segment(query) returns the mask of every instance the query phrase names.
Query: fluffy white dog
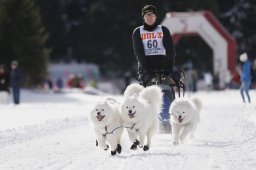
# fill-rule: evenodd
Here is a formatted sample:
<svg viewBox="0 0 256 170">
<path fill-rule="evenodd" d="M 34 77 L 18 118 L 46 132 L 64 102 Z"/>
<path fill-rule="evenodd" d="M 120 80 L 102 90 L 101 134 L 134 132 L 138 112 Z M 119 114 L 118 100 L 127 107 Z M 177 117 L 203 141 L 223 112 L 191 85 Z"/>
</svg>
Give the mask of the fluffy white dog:
<svg viewBox="0 0 256 170">
<path fill-rule="evenodd" d="M 107 143 L 109 143 L 111 147 L 111 155 L 115 155 L 117 153 L 115 152 L 121 153 L 122 148 L 120 142 L 121 137 L 123 132 L 123 126 L 124 126 L 121 118 L 119 110 L 120 110 L 120 104 L 116 102 L 113 98 L 109 98 L 102 102 L 98 103 L 93 109 L 90 114 L 90 119 L 94 126 L 94 130 L 96 135 L 96 145 L 105 150 L 108 150 L 109 147 Z"/>
<path fill-rule="evenodd" d="M 160 112 L 162 107 L 162 93 L 161 88 L 155 85 L 144 88 L 143 86 L 134 83 L 128 86 L 125 91 L 124 94 L 125 99 L 121 105 L 121 116 L 123 120 L 128 133 L 129 138 L 132 143 L 131 149 L 136 150 L 138 145 L 145 151 L 149 149 L 151 143 L 151 139 L 154 133 L 157 129 L 158 124 L 158 120 L 157 116 Z M 145 146 L 144 143 L 145 137 L 147 137 L 147 142 Z"/>
<path fill-rule="evenodd" d="M 172 103 L 170 107 L 171 118 L 172 132 L 172 140 L 173 144 L 179 144 L 179 142 L 183 143 L 188 134 L 189 134 L 192 139 L 193 136 L 195 131 L 200 120 L 200 116 L 199 113 L 201 109 L 202 105 L 201 101 L 198 98 L 194 97 L 195 98 L 189 99 L 181 98 L 175 99 Z"/>
</svg>

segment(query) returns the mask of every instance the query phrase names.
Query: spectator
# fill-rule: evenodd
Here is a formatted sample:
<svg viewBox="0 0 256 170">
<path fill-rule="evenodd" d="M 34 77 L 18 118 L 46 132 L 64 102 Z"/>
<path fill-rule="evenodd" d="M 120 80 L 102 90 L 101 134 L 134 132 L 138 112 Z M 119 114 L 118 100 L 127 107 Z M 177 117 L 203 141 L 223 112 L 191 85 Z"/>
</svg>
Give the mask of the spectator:
<svg viewBox="0 0 256 170">
<path fill-rule="evenodd" d="M 62 81 L 61 77 L 58 77 L 57 81 L 56 82 L 57 90 L 59 93 L 62 89 L 64 85 L 63 80 Z"/>
<path fill-rule="evenodd" d="M 9 75 L 7 73 L 5 65 L 0 65 L 0 104 L 7 104 L 9 99 L 9 87 L 10 89 L 9 84 L 10 86 L 9 81 Z"/>
<path fill-rule="evenodd" d="M 18 66 L 18 62 L 19 61 L 15 60 L 11 62 L 11 71 L 10 82 L 12 90 L 14 104 L 19 104 L 20 102 L 20 94 L 21 78 L 21 72 Z"/>
<path fill-rule="evenodd" d="M 53 83 L 51 79 L 52 78 L 48 78 L 46 81 L 47 85 L 49 90 L 52 91 L 53 89 Z"/>
<path fill-rule="evenodd" d="M 213 82 L 213 89 L 215 90 L 219 90 L 219 73 L 218 72 L 214 74 L 212 82 Z"/>
<path fill-rule="evenodd" d="M 241 80 L 240 92 L 244 103 L 245 103 L 244 93 L 244 91 L 246 95 L 249 103 L 250 103 L 251 100 L 250 99 L 249 91 L 251 83 L 251 67 L 252 63 L 251 62 L 248 58 L 247 54 L 246 53 L 242 53 L 244 54 L 241 54 L 239 58 L 242 63 L 242 67 L 240 80 Z"/>
<path fill-rule="evenodd" d="M 204 73 L 204 80 L 206 85 L 206 89 L 208 90 L 212 90 L 213 81 L 213 77 L 211 73 L 211 72 L 208 71 Z"/>
<path fill-rule="evenodd" d="M 73 88 L 74 84 L 74 80 L 75 76 L 72 74 L 68 76 L 70 77 L 69 78 L 67 82 L 67 86 L 70 88 Z"/>
</svg>

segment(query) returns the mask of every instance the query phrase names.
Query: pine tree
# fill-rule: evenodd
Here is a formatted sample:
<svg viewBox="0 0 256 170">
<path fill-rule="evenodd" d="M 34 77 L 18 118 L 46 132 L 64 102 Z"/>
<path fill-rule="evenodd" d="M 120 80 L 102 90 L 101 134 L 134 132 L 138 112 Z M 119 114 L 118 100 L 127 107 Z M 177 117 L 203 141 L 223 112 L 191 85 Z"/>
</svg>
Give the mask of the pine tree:
<svg viewBox="0 0 256 170">
<path fill-rule="evenodd" d="M 110 69 L 121 70 L 119 69 L 130 70 L 136 63 L 132 48 L 132 42 L 131 38 L 132 32 L 136 27 L 142 24 L 141 10 L 144 5 L 149 4 L 155 5 L 158 9 L 158 21 L 160 24 L 165 16 L 166 12 L 179 11 L 185 12 L 186 11 L 190 11 L 209 10 L 216 14 L 218 10 L 215 0 L 204 0 L 203 2 L 200 0 L 193 0 L 193 3 L 189 0 L 178 1 L 174 0 L 166 0 L 150 2 L 146 0 L 133 0 L 127 1 L 113 0 L 109 1 L 103 0 L 94 0 L 84 18 L 85 21 L 81 27 L 81 35 L 77 41 L 80 41 L 79 45 L 76 49 L 78 55 L 86 57 L 86 60 L 100 64 L 105 71 L 109 71 Z M 190 53 L 185 55 L 193 55 L 197 56 L 204 47 L 199 46 L 198 53 Z M 179 56 L 184 56 L 184 50 L 180 50 L 177 54 Z M 194 39 L 187 42 L 194 44 Z M 211 55 L 208 50 L 205 54 Z M 180 61 L 184 63 L 186 61 Z"/>
<path fill-rule="evenodd" d="M 1 40 L 0 45 L 3 50 L 1 55 L 8 59 L 10 61 L 14 59 L 18 60 L 22 69 L 24 78 L 24 86 L 35 86 L 43 83 L 47 75 L 47 66 L 50 50 L 45 46 L 48 36 L 43 26 L 40 14 L 39 7 L 35 5 L 34 0 L 21 0 L 23 1 L 15 0 L 10 0 L 5 2 L 6 10 L 7 15 L 3 24 L 4 28 L 2 42 Z"/>
<path fill-rule="evenodd" d="M 112 70 L 116 73 L 121 69 L 124 71 L 133 69 L 133 65 L 136 68 L 137 63 L 133 53 L 131 36 L 134 28 L 142 24 L 141 11 L 142 7 L 147 4 L 154 4 L 158 9 L 158 21 L 161 22 L 165 16 L 166 12 L 182 12 L 191 11 L 210 10 L 216 15 L 218 12 L 218 8 L 216 0 L 184 0 L 180 1 L 174 0 L 161 0 L 159 1 L 137 0 L 122 1 L 118 0 L 88 0 L 70 1 L 62 0 L 58 1 L 48 0 L 37 0 L 44 11 L 43 12 L 44 20 L 50 33 L 49 43 L 52 47 L 51 59 L 65 61 L 72 60 L 97 63 L 102 69 L 103 73 Z M 198 52 L 192 53 L 184 54 L 184 50 L 177 51 L 177 56 L 193 55 L 195 59 L 200 53 L 200 51 L 206 49 L 199 45 Z M 187 44 L 195 44 L 195 41 L 191 39 L 187 41 Z M 205 55 L 212 55 L 210 50 L 206 50 Z M 201 40 L 196 39 L 196 44 L 200 44 L 201 44 Z M 183 59 L 181 63 L 185 62 Z"/>
<path fill-rule="evenodd" d="M 6 16 L 6 12 L 4 4 L 1 0 L 0 2 L 0 57 L 1 55 L 0 60 L 0 64 L 7 64 L 7 60 L 6 57 L 3 56 L 3 52 L 2 54 L 1 51 L 3 51 L 3 47 L 2 42 L 4 42 L 3 38 L 4 32 L 4 28 L 3 24 Z"/>
</svg>

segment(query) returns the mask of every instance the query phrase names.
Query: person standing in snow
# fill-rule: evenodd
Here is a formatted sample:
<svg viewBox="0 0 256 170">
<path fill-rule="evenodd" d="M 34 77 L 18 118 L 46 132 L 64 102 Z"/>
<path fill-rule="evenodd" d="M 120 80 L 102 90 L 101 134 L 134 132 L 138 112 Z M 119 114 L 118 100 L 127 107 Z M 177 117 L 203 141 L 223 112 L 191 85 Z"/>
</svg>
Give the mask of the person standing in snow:
<svg viewBox="0 0 256 170">
<path fill-rule="evenodd" d="M 11 62 L 11 72 L 10 81 L 12 92 L 14 104 L 18 105 L 20 102 L 20 94 L 21 78 L 21 72 L 18 66 L 18 61 L 15 60 Z"/>
<path fill-rule="evenodd" d="M 7 104 L 9 99 L 9 87 L 10 89 L 9 84 L 10 84 L 9 81 L 9 75 L 7 73 L 5 65 L 0 65 L 0 104 Z"/>
<path fill-rule="evenodd" d="M 252 63 L 251 62 L 248 58 L 247 54 L 246 53 L 242 53 L 244 54 L 241 54 L 239 58 L 242 63 L 242 67 L 240 79 L 241 81 L 240 91 L 244 104 L 245 102 L 244 93 L 246 94 L 249 104 L 251 101 L 249 93 L 249 91 L 251 83 L 251 78 L 252 80 L 251 73 L 251 67 Z"/>
<path fill-rule="evenodd" d="M 152 85 L 152 80 L 156 74 L 164 74 L 167 78 L 172 72 L 175 59 L 175 52 L 172 37 L 168 28 L 157 23 L 157 8 L 152 5 L 145 5 L 142 10 L 143 25 L 138 27 L 133 31 L 132 38 L 134 53 L 138 62 L 138 75 L 140 84 L 146 87 Z M 163 132 L 170 132 L 171 128 L 169 122 L 170 117 L 169 112 L 169 107 L 171 103 L 175 98 L 173 89 L 169 85 L 163 81 L 159 84 L 163 91 L 164 95 L 163 99 L 164 103 L 163 109 L 160 114 L 160 118 L 161 122 L 160 127 L 162 127 Z"/>
</svg>

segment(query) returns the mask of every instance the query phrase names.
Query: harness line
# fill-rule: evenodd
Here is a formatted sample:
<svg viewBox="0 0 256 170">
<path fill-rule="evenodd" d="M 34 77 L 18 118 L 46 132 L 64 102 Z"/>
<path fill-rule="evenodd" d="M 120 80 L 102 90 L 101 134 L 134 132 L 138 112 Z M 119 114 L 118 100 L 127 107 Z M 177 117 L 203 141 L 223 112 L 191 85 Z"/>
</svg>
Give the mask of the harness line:
<svg viewBox="0 0 256 170">
<path fill-rule="evenodd" d="M 123 126 L 117 127 L 115 128 L 110 132 L 107 131 L 107 126 L 105 126 L 106 133 L 103 134 L 104 137 L 106 137 L 106 135 L 111 134 L 113 134 L 114 131 L 120 128 L 127 128 L 132 130 L 136 124 L 135 123 L 131 126 L 133 127 L 129 127 Z"/>
</svg>

